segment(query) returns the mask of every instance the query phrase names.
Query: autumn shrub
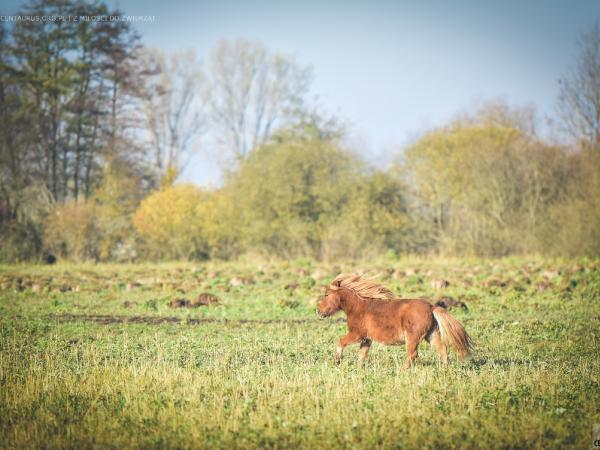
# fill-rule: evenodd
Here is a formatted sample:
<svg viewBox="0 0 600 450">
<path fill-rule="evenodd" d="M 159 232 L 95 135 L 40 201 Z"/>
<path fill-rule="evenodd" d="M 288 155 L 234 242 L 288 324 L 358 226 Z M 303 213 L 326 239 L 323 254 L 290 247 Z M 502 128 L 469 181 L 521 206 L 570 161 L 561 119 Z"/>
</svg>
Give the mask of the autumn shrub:
<svg viewBox="0 0 600 450">
<path fill-rule="evenodd" d="M 213 251 L 226 245 L 234 252 L 255 252 L 285 258 L 309 257 L 328 260 L 371 256 L 391 248 L 400 252 L 410 247 L 408 234 L 411 224 L 408 213 L 408 204 L 405 197 L 406 188 L 395 174 L 371 168 L 360 158 L 346 148 L 333 136 L 321 133 L 316 127 L 306 126 L 282 130 L 268 143 L 258 148 L 227 178 L 225 186 L 218 195 L 219 208 L 212 208 L 216 218 L 209 223 Z"/>
<path fill-rule="evenodd" d="M 168 259 L 185 259 L 204 258 L 208 256 L 209 250 L 204 230 L 205 212 L 209 195 L 192 184 L 180 184 L 178 185 L 170 186 L 154 192 L 144 199 L 133 216 L 133 224 L 143 240 L 146 253 L 153 258 Z"/>
<path fill-rule="evenodd" d="M 203 219 L 204 233 L 208 246 L 210 257 L 224 260 L 234 258 L 248 251 L 247 243 L 242 237 L 245 231 L 244 226 L 243 219 L 240 213 L 241 206 L 235 194 L 230 189 L 224 189 L 216 190 L 209 193 L 203 206 Z"/>
<path fill-rule="evenodd" d="M 595 256 L 600 255 L 600 152 L 593 149 L 584 149 L 579 153 L 571 156 L 572 162 L 576 167 L 572 177 L 565 182 L 565 192 L 561 199 L 550 207 L 548 211 L 548 218 L 540 228 L 539 245 L 539 253 L 555 256 Z"/>
<path fill-rule="evenodd" d="M 72 200 L 64 203 L 55 205 L 48 217 L 45 225 L 44 240 L 44 246 L 50 252 L 60 257 L 75 260 L 100 260 L 100 253 L 101 233 L 97 223 L 98 211 L 95 202 L 89 201 L 76 201 Z"/>
<path fill-rule="evenodd" d="M 141 192 L 139 179 L 127 169 L 126 165 L 120 164 L 116 161 L 109 161 L 103 169 L 101 183 L 89 199 L 71 200 L 53 205 L 44 221 L 44 249 L 62 258 L 78 261 L 86 260 L 123 262 L 138 259 L 136 232 L 131 223 L 131 216 L 139 202 Z"/>
<path fill-rule="evenodd" d="M 320 138 L 316 130 L 310 128 L 282 130 L 268 143 L 256 149 L 228 179 L 223 194 L 235 209 L 233 217 L 240 232 L 238 237 L 244 249 L 287 258 L 302 256 L 318 257 L 320 252 L 321 236 L 327 224 L 337 221 L 351 194 L 351 186 L 360 172 L 362 162 L 353 155 L 341 149 L 335 142 Z M 230 224 L 224 224 L 226 230 Z"/>
<path fill-rule="evenodd" d="M 549 211 L 565 197 L 572 171 L 565 149 L 542 142 L 531 133 L 509 121 L 495 120 L 487 116 L 470 121 L 457 121 L 449 126 L 431 131 L 406 150 L 404 164 L 408 179 L 412 182 L 414 195 L 422 205 L 423 221 L 432 225 L 432 238 L 440 251 L 451 254 L 472 254 L 491 257 L 519 254 L 546 252 L 538 244 L 542 227 L 548 220 Z"/>
<path fill-rule="evenodd" d="M 140 203 L 143 192 L 140 179 L 127 165 L 112 161 L 104 168 L 102 182 L 98 189 L 94 193 L 92 199 L 96 206 L 96 226 L 100 234 L 99 239 L 99 258 L 104 261 L 110 260 L 120 262 L 133 261 L 139 257 L 138 248 L 139 244 L 137 234 L 131 220 L 132 216 Z"/>
</svg>

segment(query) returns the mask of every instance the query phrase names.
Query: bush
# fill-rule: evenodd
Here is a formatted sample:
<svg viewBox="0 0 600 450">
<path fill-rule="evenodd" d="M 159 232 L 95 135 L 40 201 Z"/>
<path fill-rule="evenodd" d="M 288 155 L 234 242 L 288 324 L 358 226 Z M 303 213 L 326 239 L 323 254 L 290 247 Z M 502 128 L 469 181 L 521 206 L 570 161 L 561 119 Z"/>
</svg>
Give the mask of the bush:
<svg viewBox="0 0 600 450">
<path fill-rule="evenodd" d="M 153 193 L 142 201 L 133 218 L 133 224 L 144 241 L 148 255 L 162 259 L 190 259 L 207 258 L 209 250 L 204 230 L 205 214 L 207 207 L 208 194 L 191 184 L 181 184 L 162 189 Z"/>
<path fill-rule="evenodd" d="M 62 204 L 53 205 L 45 223 L 44 244 L 49 251 L 64 258 L 74 260 L 115 261 L 119 262 L 131 261 L 137 257 L 135 232 L 131 223 L 131 216 L 137 205 L 141 194 L 140 181 L 128 168 L 126 164 L 111 160 L 104 168 L 101 184 L 89 200 L 81 201 L 70 200 Z"/>
<path fill-rule="evenodd" d="M 220 247 L 224 241 L 239 251 L 256 252 L 286 258 L 309 257 L 325 259 L 335 259 L 371 255 L 383 249 L 404 250 L 409 247 L 409 240 L 405 239 L 409 224 L 403 184 L 390 173 L 370 170 L 363 161 L 341 146 L 335 139 L 311 126 L 280 131 L 270 142 L 255 150 L 228 179 L 225 188 L 218 195 L 220 207 L 212 209 L 216 216 L 211 223 L 211 241 Z"/>
<path fill-rule="evenodd" d="M 50 213 L 45 224 L 44 245 L 50 252 L 61 257 L 80 261 L 91 260 L 96 261 L 100 259 L 101 231 L 98 226 L 98 210 L 94 201 L 80 202 L 72 200 L 62 204 L 56 205 Z"/>
<path fill-rule="evenodd" d="M 42 246 L 42 240 L 39 230 L 32 224 L 28 222 L 24 224 L 14 221 L 8 221 L 0 224 L 0 234 L 1 238 L 0 245 L 0 262 L 5 263 L 18 263 L 40 259 Z"/>
<path fill-rule="evenodd" d="M 573 162 L 576 166 L 577 170 L 565 185 L 565 193 L 561 199 L 550 207 L 548 213 L 548 220 L 541 225 L 540 252 L 546 254 L 556 256 L 600 256 L 600 152 L 596 150 L 584 149 L 581 152 L 572 156 Z"/>
<path fill-rule="evenodd" d="M 404 167 L 414 187 L 415 196 L 423 206 L 423 218 L 431 228 L 439 249 L 452 254 L 473 254 L 492 257 L 535 252 L 539 250 L 540 229 L 548 219 L 548 211 L 564 197 L 572 175 L 566 149 L 544 143 L 521 127 L 485 116 L 473 121 L 457 121 L 450 126 L 431 131 L 406 150 Z"/>
</svg>

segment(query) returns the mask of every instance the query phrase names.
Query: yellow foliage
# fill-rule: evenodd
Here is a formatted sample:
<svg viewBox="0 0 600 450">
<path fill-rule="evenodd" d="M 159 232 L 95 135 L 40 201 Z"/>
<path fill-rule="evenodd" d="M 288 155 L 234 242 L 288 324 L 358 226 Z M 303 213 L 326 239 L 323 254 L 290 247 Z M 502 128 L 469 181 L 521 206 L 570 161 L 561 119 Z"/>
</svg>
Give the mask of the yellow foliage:
<svg viewBox="0 0 600 450">
<path fill-rule="evenodd" d="M 193 184 L 180 184 L 156 191 L 143 200 L 133 217 L 133 225 L 149 246 L 151 252 L 162 258 L 189 258 L 201 256 L 207 252 L 206 240 L 204 231 L 205 227 L 208 195 Z"/>
<path fill-rule="evenodd" d="M 429 209 L 431 219 L 434 224 L 441 249 L 455 253 L 473 253 L 486 256 L 494 256 L 535 251 L 540 224 L 546 220 L 548 207 L 559 199 L 568 183 L 569 169 L 564 151 L 558 147 L 545 144 L 511 123 L 498 123 L 485 119 L 478 122 L 457 122 L 448 127 L 432 131 L 407 150 L 405 167 L 414 184 L 416 194 Z"/>
<path fill-rule="evenodd" d="M 301 129 L 282 130 L 273 140 L 255 150 L 235 173 L 231 174 L 223 190 L 216 194 L 209 209 L 212 218 L 207 225 L 209 238 L 214 254 L 227 257 L 245 250 L 288 258 L 307 256 L 330 259 L 371 255 L 383 249 L 405 250 L 410 247 L 406 234 L 408 218 L 403 194 L 405 190 L 403 184 L 390 173 L 371 170 L 362 160 L 339 144 L 334 138 L 324 137 L 312 127 Z"/>
<path fill-rule="evenodd" d="M 97 208 L 95 202 L 79 202 L 72 200 L 62 204 L 56 205 L 48 216 L 44 232 L 44 242 L 47 250 L 61 257 L 68 257 L 75 260 L 100 259 L 99 249 L 101 236 L 97 227 Z"/>
</svg>

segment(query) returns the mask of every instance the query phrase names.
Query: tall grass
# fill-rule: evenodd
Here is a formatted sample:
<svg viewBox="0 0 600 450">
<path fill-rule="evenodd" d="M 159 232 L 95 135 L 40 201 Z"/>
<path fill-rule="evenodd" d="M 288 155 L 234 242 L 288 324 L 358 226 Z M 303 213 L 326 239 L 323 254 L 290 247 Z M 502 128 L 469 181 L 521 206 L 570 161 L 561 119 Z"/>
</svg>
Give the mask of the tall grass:
<svg viewBox="0 0 600 450">
<path fill-rule="evenodd" d="M 584 261 L 584 271 L 565 276 L 572 263 L 539 262 L 534 277 L 549 267 L 561 272 L 542 293 L 521 279 L 525 261 L 486 262 L 471 278 L 480 282 L 468 287 L 458 287 L 459 278 L 469 278 L 470 264 L 418 261 L 421 283 L 409 277 L 384 279 L 398 291 L 433 297 L 426 280 L 441 275 L 452 280 L 450 292 L 467 300 L 470 312 L 452 311 L 476 339 L 479 347 L 473 359 L 464 363 L 453 359 L 448 369 L 441 367 L 434 352 L 425 344 L 414 369 L 404 370 L 404 348 L 374 345 L 364 369 L 355 368 L 356 352 L 350 346 L 340 367 L 333 364 L 335 341 L 346 331 L 344 322 L 313 320 L 313 300 L 319 287 L 297 273 L 298 266 L 282 263 L 263 268 L 225 264 L 216 267 L 172 266 L 101 266 L 78 272 L 72 268 L 4 267 L 4 280 L 26 276 L 34 280 L 54 274 L 47 290 L 5 288 L 0 295 L 0 447 L 28 447 L 73 448 L 106 447 L 179 447 L 432 448 L 585 448 L 591 446 L 592 425 L 600 423 L 599 400 L 600 279 L 594 262 Z M 196 325 L 127 323 L 97 324 L 84 317 L 98 312 L 141 316 L 214 317 L 217 321 Z M 172 292 L 160 284 L 128 290 L 116 282 L 150 273 L 170 277 L 184 284 L 192 272 L 200 284 L 183 293 Z M 165 305 L 172 296 L 191 296 L 207 286 L 221 297 L 223 304 L 211 310 L 171 310 Z M 483 281 L 502 274 L 516 284 L 500 289 L 483 287 Z M 80 282 L 80 291 L 53 292 L 53 284 Z M 254 283 L 232 288 L 228 280 L 234 276 L 254 277 Z M 305 283 L 290 297 L 284 287 L 293 278 Z M 125 309 L 122 302 L 133 298 L 137 305 Z M 65 312 L 81 315 L 81 319 L 65 318 Z M 105 287 L 105 280 L 115 280 L 115 286 Z M 428 266 L 436 273 L 424 275 Z M 256 321 L 247 323 L 235 320 L 242 318 Z M 402 262 L 388 263 L 402 269 Z M 577 282 L 565 292 L 571 279 Z M 154 307 L 146 306 L 154 298 Z"/>
</svg>

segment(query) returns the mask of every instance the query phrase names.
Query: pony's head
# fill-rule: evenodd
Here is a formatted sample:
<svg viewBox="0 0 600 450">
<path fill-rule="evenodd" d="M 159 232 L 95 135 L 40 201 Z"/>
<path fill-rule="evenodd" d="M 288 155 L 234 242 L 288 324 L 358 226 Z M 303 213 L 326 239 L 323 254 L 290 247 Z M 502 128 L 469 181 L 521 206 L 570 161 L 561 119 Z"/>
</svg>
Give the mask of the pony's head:
<svg viewBox="0 0 600 450">
<path fill-rule="evenodd" d="M 394 298 L 394 294 L 388 289 L 375 282 L 371 279 L 365 279 L 359 274 L 339 274 L 326 289 L 326 294 L 319 300 L 317 308 L 317 314 L 321 317 L 329 317 L 342 309 L 344 298 L 348 301 L 348 298 L 355 298 L 351 296 L 349 297 L 348 290 L 358 299 L 383 299 L 388 300 Z M 342 293 L 342 288 L 346 289 L 345 294 Z"/>
<path fill-rule="evenodd" d="M 341 280 L 335 280 L 326 290 L 325 294 L 320 299 L 317 306 L 317 314 L 322 318 L 328 317 L 338 312 L 342 309 L 342 299 L 340 291 L 341 284 Z"/>
</svg>

